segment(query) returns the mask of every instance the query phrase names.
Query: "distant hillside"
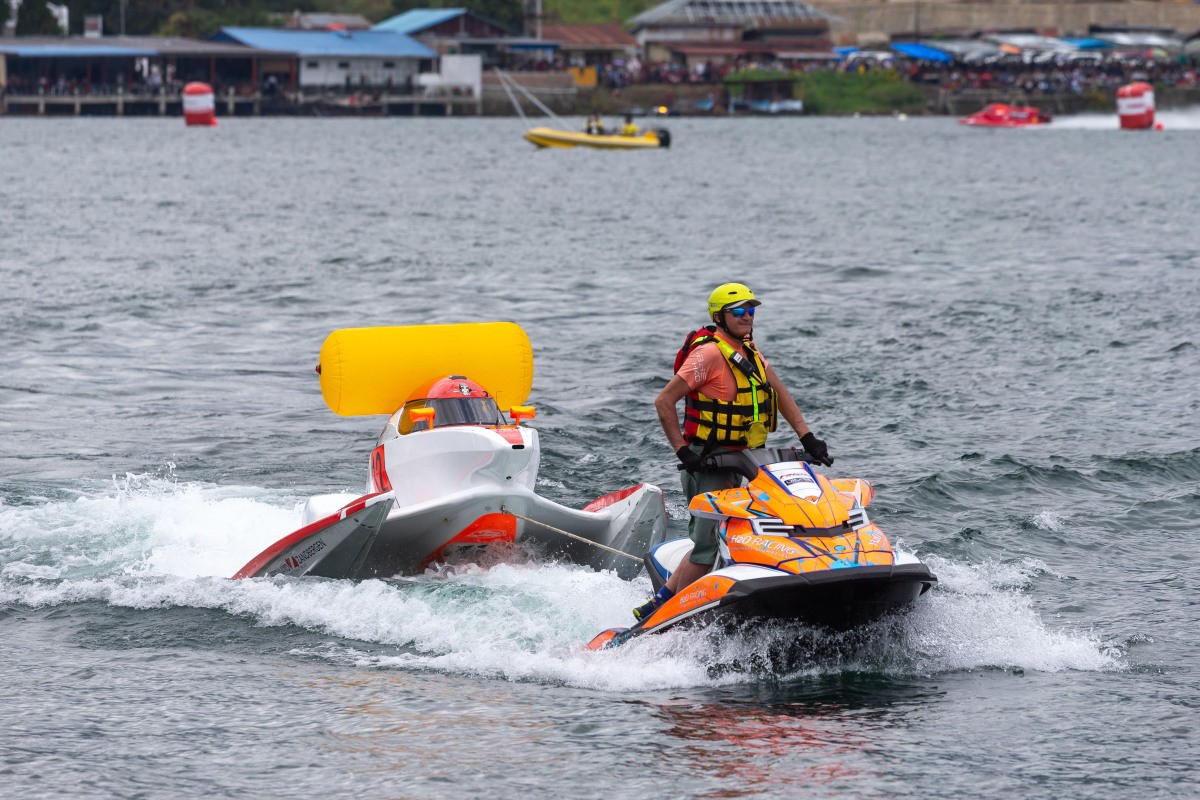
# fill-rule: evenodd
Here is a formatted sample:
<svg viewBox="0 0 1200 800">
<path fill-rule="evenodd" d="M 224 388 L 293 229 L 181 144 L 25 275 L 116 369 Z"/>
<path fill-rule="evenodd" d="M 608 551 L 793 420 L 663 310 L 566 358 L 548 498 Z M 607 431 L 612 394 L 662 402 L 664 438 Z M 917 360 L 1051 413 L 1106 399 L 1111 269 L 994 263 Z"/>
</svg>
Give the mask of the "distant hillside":
<svg viewBox="0 0 1200 800">
<path fill-rule="evenodd" d="M 572 24 L 613 23 L 623 23 L 645 10 L 660 4 L 657 0 L 544 0 L 543 13 L 545 21 Z"/>
<path fill-rule="evenodd" d="M 124 29 L 128 35 L 177 35 L 204 39 L 225 26 L 269 26 L 296 10 L 360 14 L 374 23 L 412 8 L 463 7 L 519 30 L 523 21 L 524 0 L 442 0 L 436 3 L 413 0 L 125 0 Z M 623 22 L 657 3 L 652 0 L 543 0 L 543 21 L 571 24 Z M 85 15 L 103 15 L 105 34 L 114 35 L 121 33 L 121 0 L 64 0 L 69 9 L 72 34 L 81 34 Z M 532 12 L 535 0 L 527 0 Z M 7 2 L 0 0 L 0 6 L 7 8 Z"/>
<path fill-rule="evenodd" d="M 1086 31 L 1090 24 L 1140 24 L 1191 32 L 1200 27 L 1200 2 L 1152 2 L 1077 0 L 1056 3 L 985 0 L 818 0 L 816 5 L 839 16 L 842 37 L 862 31 L 880 33 L 923 31 L 928 37 L 941 32 L 993 27 L 1024 28 L 1073 32 Z M 131 35 L 177 35 L 204 39 L 225 26 L 273 26 L 296 11 L 358 13 L 374 23 L 412 8 L 463 7 L 520 31 L 524 24 L 524 9 L 534 10 L 535 0 L 283 0 L 124 0 L 124 31 Z M 544 22 L 569 24 L 612 23 L 623 24 L 641 12 L 659 4 L 658 0 L 542 0 Z M 85 16 L 102 14 L 107 36 L 120 33 L 122 0 L 64 0 L 69 10 L 72 34 L 81 35 Z M 40 4 L 26 3 L 32 14 L 40 10 Z M 7 0 L 0 0 L 0 9 L 7 9 Z"/>
</svg>

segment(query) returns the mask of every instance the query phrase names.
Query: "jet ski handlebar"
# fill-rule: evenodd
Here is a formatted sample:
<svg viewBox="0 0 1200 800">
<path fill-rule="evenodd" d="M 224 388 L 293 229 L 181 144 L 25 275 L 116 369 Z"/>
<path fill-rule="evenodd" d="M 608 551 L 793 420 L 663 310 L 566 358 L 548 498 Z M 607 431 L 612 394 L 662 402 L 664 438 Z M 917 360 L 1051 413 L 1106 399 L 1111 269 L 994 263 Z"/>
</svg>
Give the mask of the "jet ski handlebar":
<svg viewBox="0 0 1200 800">
<path fill-rule="evenodd" d="M 819 461 L 799 447 L 792 446 L 783 448 L 756 448 L 710 455 L 704 458 L 705 467 L 712 470 L 729 470 L 738 472 L 749 480 L 754 480 L 762 466 L 782 462 L 801 462 L 819 465 Z"/>
</svg>

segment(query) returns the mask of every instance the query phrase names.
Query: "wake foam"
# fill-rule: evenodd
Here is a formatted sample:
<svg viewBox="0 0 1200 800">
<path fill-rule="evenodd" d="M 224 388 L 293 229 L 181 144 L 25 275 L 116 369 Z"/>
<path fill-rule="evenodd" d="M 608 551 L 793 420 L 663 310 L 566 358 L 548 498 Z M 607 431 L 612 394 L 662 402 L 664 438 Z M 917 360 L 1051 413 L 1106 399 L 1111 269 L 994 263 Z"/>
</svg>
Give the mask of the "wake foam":
<svg viewBox="0 0 1200 800">
<path fill-rule="evenodd" d="M 295 649 L 299 655 L 379 669 L 433 671 L 624 692 L 737 683 L 789 675 L 830 675 L 850 671 L 909 676 L 985 668 L 1052 671 L 1124 669 L 1120 653 L 1088 632 L 1049 629 L 1037 615 L 1027 588 L 1045 565 L 966 565 L 935 557 L 927 559 L 941 583 L 908 614 L 842 635 L 782 622 L 729 631 L 715 627 L 639 637 L 617 649 L 593 654 L 581 647 L 604 628 L 631 624 L 631 608 L 652 591 L 647 577 L 628 582 L 609 572 L 529 560 L 489 565 L 460 564 L 397 582 L 275 578 L 232 581 L 226 578 L 267 545 L 299 525 L 300 499 L 252 487 L 216 487 L 129 475 L 112 486 L 40 505 L 0 506 L 0 603 L 44 607 L 95 601 L 130 610 L 187 607 L 219 610 L 260 627 L 297 626 L 313 634 Z M 331 647 L 328 635 L 344 641 Z"/>
<path fill-rule="evenodd" d="M 1120 130 L 1118 116 L 1115 112 L 1102 114 L 1096 113 L 1056 116 L 1049 125 L 1038 127 L 1042 130 Z M 1200 130 L 1200 109 L 1189 108 L 1177 110 L 1158 110 L 1155 115 L 1156 122 L 1161 122 L 1165 131 L 1182 130 Z M 1140 131 L 1132 131 L 1126 133 L 1140 133 Z M 1147 131 L 1148 135 L 1154 131 Z"/>
</svg>

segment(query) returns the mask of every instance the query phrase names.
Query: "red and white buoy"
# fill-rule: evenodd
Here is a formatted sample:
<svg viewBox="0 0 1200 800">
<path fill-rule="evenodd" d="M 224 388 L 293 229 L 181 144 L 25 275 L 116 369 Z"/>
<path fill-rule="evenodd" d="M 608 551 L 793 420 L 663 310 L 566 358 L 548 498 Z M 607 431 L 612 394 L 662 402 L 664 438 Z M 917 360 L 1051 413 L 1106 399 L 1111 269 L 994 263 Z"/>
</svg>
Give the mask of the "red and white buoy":
<svg viewBox="0 0 1200 800">
<path fill-rule="evenodd" d="M 182 101 L 184 118 L 187 126 L 216 126 L 215 105 L 213 89 L 209 84 L 201 82 L 189 82 L 183 89 Z"/>
<path fill-rule="evenodd" d="M 1149 84 L 1142 82 L 1136 82 L 1119 88 L 1116 95 L 1117 108 L 1121 129 L 1129 130 L 1150 129 L 1155 128 L 1155 99 L 1153 89 Z"/>
</svg>

